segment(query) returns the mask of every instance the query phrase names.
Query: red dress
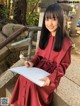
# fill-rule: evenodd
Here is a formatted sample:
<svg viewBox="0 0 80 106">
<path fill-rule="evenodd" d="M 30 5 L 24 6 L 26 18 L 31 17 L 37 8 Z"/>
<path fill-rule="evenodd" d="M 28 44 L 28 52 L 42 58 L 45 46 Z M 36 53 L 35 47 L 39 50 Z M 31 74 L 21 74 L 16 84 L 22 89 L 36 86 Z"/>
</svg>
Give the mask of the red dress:
<svg viewBox="0 0 80 106">
<path fill-rule="evenodd" d="M 51 82 L 49 86 L 41 87 L 38 86 L 22 76 L 21 75 L 19 76 L 13 91 L 12 96 L 10 103 L 10 104 L 14 104 L 14 106 L 52 106 L 53 92 L 55 88 L 57 88 L 58 85 L 60 81 L 60 79 L 65 73 L 65 72 L 71 61 L 71 41 L 67 38 L 64 39 L 62 50 L 59 52 L 57 52 L 53 51 L 53 47 L 55 39 L 56 38 L 50 35 L 49 40 L 47 47 L 43 50 L 39 48 L 38 49 L 35 55 L 33 60 L 31 61 L 34 62 L 35 66 L 36 67 L 37 67 L 41 68 L 50 73 L 52 73 L 47 77 L 49 78 Z"/>
</svg>

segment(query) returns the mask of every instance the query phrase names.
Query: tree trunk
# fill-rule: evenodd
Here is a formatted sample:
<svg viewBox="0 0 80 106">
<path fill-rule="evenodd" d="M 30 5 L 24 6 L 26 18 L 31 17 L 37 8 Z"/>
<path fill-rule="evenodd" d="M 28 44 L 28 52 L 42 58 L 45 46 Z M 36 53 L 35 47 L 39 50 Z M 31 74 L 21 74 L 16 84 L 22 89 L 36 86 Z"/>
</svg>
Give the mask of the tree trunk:
<svg viewBox="0 0 80 106">
<path fill-rule="evenodd" d="M 72 22 L 71 27 L 70 31 L 71 30 L 70 32 L 72 32 L 70 34 L 72 35 L 70 36 L 75 36 L 76 34 L 76 28 L 80 15 L 80 4 L 78 4 L 78 8 L 76 12 L 76 14 L 73 19 Z"/>
<path fill-rule="evenodd" d="M 15 5 L 16 9 L 15 7 L 14 14 L 15 14 L 14 19 L 20 24 L 21 24 L 25 25 L 26 23 L 26 14 L 27 4 L 27 0 L 18 0 Z"/>
</svg>

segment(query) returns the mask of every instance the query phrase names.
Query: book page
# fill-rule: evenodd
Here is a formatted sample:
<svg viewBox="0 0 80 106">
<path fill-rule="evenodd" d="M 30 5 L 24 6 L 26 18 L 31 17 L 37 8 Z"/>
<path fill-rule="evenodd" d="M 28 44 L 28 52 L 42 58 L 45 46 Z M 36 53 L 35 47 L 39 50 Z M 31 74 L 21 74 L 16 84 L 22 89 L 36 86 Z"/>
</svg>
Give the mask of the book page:
<svg viewBox="0 0 80 106">
<path fill-rule="evenodd" d="M 34 83 L 40 86 L 43 86 L 44 85 L 44 81 L 39 80 L 49 75 L 51 74 L 39 68 L 33 67 L 28 67 L 28 68 L 25 66 L 19 66 L 21 67 L 10 68 L 9 70 L 13 72 L 17 73 L 25 77 L 30 80 Z"/>
</svg>

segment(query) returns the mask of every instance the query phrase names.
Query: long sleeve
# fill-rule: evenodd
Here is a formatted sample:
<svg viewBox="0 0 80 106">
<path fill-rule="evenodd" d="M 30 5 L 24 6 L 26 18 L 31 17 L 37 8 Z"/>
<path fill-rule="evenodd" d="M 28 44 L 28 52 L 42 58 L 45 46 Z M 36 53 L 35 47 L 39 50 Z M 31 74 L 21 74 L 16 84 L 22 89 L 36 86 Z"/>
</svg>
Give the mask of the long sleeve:
<svg viewBox="0 0 80 106">
<path fill-rule="evenodd" d="M 66 71 L 66 70 L 70 64 L 71 62 L 71 46 L 67 51 L 65 55 L 62 60 L 58 66 L 50 76 L 48 76 L 48 77 L 52 83 L 54 83 L 56 87 L 55 88 L 57 87 L 59 83 L 62 76 L 64 76 L 64 75 Z"/>
<path fill-rule="evenodd" d="M 39 49 L 38 47 L 37 51 L 34 56 L 32 60 L 30 61 L 35 64 L 33 65 L 36 66 L 40 61 L 42 57 L 40 56 L 39 55 Z"/>
</svg>

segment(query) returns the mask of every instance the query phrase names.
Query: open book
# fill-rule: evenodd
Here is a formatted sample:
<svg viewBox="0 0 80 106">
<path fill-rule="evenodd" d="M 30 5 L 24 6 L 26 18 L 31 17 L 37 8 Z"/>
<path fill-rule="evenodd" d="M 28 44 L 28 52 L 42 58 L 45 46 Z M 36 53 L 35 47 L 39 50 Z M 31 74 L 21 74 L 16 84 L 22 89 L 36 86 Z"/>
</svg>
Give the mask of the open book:
<svg viewBox="0 0 80 106">
<path fill-rule="evenodd" d="M 34 83 L 40 86 L 43 86 L 44 85 L 44 81 L 39 80 L 41 79 L 51 74 L 49 74 L 49 73 L 39 68 L 33 67 L 28 67 L 28 68 L 25 66 L 19 66 L 21 67 L 10 68 L 9 70 L 13 72 L 17 73 L 25 77 L 30 80 Z"/>
</svg>

